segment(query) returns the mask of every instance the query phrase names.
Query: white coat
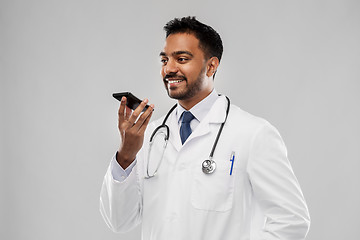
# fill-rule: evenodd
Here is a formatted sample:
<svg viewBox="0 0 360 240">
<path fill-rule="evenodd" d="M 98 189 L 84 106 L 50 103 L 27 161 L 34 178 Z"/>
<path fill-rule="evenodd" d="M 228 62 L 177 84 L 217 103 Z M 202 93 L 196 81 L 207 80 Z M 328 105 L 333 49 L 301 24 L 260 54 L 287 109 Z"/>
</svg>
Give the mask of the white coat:
<svg viewBox="0 0 360 240">
<path fill-rule="evenodd" d="M 163 119 L 159 119 L 148 126 L 143 147 L 137 155 L 137 163 L 125 181 L 119 182 L 113 179 L 110 168 L 106 173 L 101 191 L 100 210 L 106 222 L 113 231 L 120 232 L 128 231 L 142 222 L 142 240 L 273 240 L 277 239 L 292 240 L 304 240 L 309 228 L 310 220 L 306 204 L 297 180 L 288 161 L 286 148 L 277 130 L 266 121 L 252 115 L 231 104 L 230 112 L 214 154 L 217 168 L 213 174 L 203 174 L 201 166 L 202 162 L 208 158 L 220 126 L 225 118 L 226 100 L 223 96 L 217 99 L 209 113 L 189 137 L 185 143 L 181 144 L 176 117 L 174 111 L 166 122 L 170 128 L 170 138 L 160 167 L 156 176 L 150 179 L 145 179 L 149 137 L 155 128 L 160 125 Z M 155 144 L 152 151 L 159 156 L 163 148 L 162 144 Z M 230 175 L 231 162 L 230 158 L 233 151 L 235 156 L 232 174 Z M 157 159 L 151 158 L 150 168 L 154 165 Z"/>
</svg>

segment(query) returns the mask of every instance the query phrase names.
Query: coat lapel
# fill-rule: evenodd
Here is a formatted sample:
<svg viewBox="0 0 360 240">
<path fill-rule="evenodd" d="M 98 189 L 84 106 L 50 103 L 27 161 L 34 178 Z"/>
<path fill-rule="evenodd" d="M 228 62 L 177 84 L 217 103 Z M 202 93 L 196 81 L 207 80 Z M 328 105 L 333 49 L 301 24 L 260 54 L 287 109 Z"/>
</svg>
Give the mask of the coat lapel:
<svg viewBox="0 0 360 240">
<path fill-rule="evenodd" d="M 225 121 L 226 111 L 226 104 L 227 102 L 225 97 L 224 96 L 220 96 L 216 101 L 204 119 L 200 123 L 196 129 L 194 130 L 185 144 L 198 137 L 203 136 L 209 133 L 210 133 L 210 124 L 220 124 Z"/>
<path fill-rule="evenodd" d="M 192 140 L 210 133 L 210 124 L 220 124 L 225 121 L 226 112 L 225 114 L 227 103 L 225 96 L 220 96 L 216 101 L 206 116 L 191 134 L 187 140 L 184 145 L 188 144 Z M 183 146 L 181 142 L 178 125 L 176 117 L 175 110 L 169 119 L 170 136 L 169 139 L 170 143 L 174 146 L 178 152 Z"/>
<path fill-rule="evenodd" d="M 175 149 L 179 152 L 182 146 L 179 130 L 179 129 L 176 117 L 176 111 L 174 110 L 171 115 L 169 123 L 170 133 L 169 142 L 173 145 Z"/>
</svg>

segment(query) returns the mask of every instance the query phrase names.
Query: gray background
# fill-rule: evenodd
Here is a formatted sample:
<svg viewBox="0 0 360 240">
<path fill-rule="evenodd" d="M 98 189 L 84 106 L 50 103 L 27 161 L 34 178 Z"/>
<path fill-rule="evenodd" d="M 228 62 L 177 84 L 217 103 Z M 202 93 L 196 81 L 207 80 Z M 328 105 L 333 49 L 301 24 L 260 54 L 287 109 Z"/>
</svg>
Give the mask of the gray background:
<svg viewBox="0 0 360 240">
<path fill-rule="evenodd" d="M 100 189 L 104 173 L 119 142 L 116 123 L 118 103 L 110 96 L 114 92 L 128 90 L 142 98 L 147 97 L 156 105 L 155 118 L 163 115 L 174 102 L 168 99 L 159 75 L 160 65 L 158 56 L 164 41 L 163 25 L 174 17 L 196 15 L 198 19 L 213 26 L 222 36 L 225 48 L 224 56 L 214 84 L 219 92 L 227 94 L 235 104 L 254 114 L 265 118 L 278 128 L 286 143 L 294 170 L 300 182 L 311 213 L 312 225 L 307 240 L 356 239 L 360 234 L 358 218 L 360 214 L 359 174 L 360 98 L 360 2 L 356 0 L 286 1 L 275 0 L 253 1 L 139 1 L 1 0 L 0 13 L 1 146 L 0 239 L 26 239 L 30 240 L 49 239 L 140 239 L 140 228 L 125 234 L 114 234 L 105 225 L 98 210 Z"/>
</svg>

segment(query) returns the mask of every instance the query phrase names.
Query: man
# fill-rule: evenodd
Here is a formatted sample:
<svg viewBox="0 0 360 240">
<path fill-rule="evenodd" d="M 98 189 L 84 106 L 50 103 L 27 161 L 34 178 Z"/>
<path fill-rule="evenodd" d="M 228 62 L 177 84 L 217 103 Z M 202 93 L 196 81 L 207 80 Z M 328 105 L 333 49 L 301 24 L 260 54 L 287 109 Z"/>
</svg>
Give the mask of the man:
<svg viewBox="0 0 360 240">
<path fill-rule="evenodd" d="M 142 240 L 188 239 L 201 240 L 280 239 L 293 240 L 304 239 L 308 231 L 310 221 L 308 211 L 298 183 L 287 159 L 285 146 L 276 129 L 266 121 L 250 114 L 229 103 L 225 96 L 218 95 L 214 89 L 214 77 L 220 62 L 223 49 L 221 39 L 217 32 L 210 27 L 199 22 L 193 17 L 171 20 L 164 28 L 166 32 L 166 42 L 160 57 L 162 63 L 161 74 L 169 96 L 178 100 L 176 108 L 164 117 L 148 125 L 154 106 L 152 104 L 142 115 L 141 112 L 149 100 L 144 100 L 138 108 L 132 112 L 125 106 L 126 98 L 122 99 L 119 110 L 119 128 L 121 139 L 120 147 L 113 159 L 105 176 L 101 194 L 100 209 L 106 222 L 113 231 L 125 232 L 142 223 Z M 169 127 L 169 143 L 164 147 L 162 133 L 166 133 L 166 127 L 162 127 L 153 135 L 154 130 L 163 123 Z M 204 164 L 210 159 L 216 163 L 209 161 L 209 165 Z M 150 148 L 150 138 L 154 142 Z"/>
</svg>

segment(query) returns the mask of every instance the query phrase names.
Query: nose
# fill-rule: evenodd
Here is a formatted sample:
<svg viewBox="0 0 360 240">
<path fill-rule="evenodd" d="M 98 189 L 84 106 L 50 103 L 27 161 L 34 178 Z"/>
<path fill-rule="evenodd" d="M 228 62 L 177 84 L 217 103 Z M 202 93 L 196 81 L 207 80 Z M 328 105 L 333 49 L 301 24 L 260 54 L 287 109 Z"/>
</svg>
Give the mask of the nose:
<svg viewBox="0 0 360 240">
<path fill-rule="evenodd" d="M 179 70 L 177 65 L 175 61 L 171 59 L 170 58 L 164 67 L 163 70 L 166 76 L 168 74 L 173 74 L 178 72 Z"/>
</svg>

